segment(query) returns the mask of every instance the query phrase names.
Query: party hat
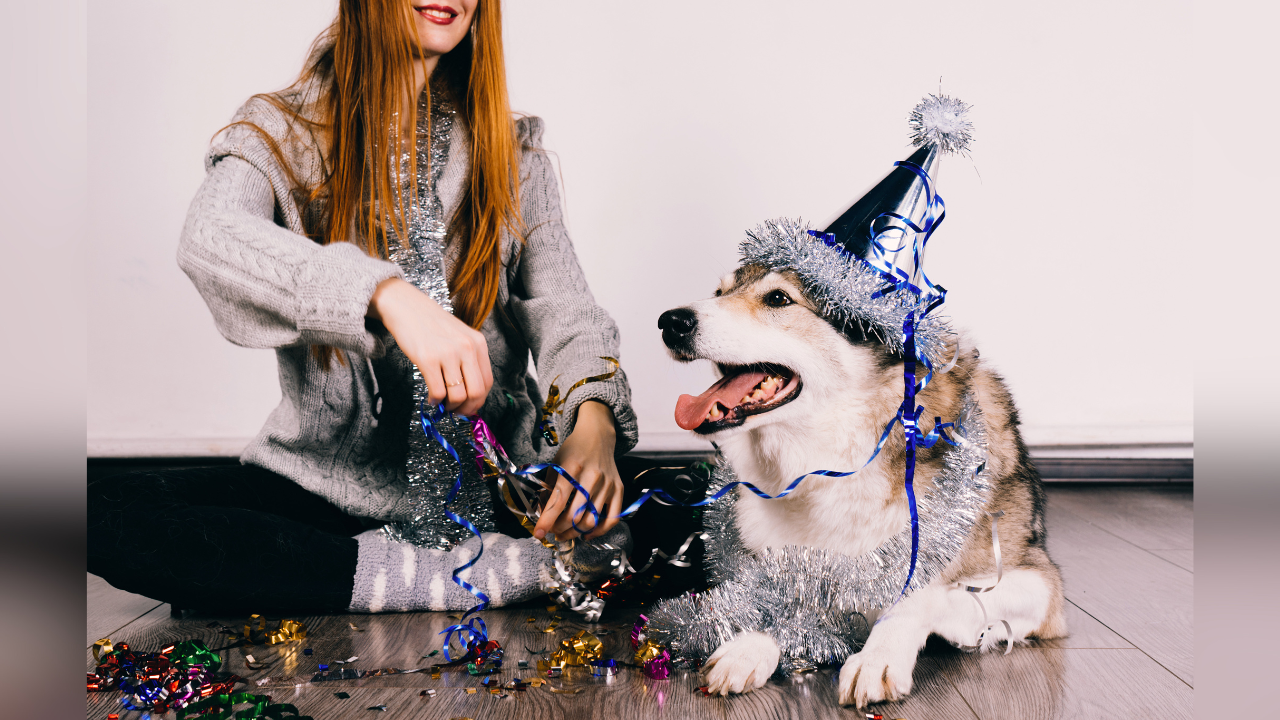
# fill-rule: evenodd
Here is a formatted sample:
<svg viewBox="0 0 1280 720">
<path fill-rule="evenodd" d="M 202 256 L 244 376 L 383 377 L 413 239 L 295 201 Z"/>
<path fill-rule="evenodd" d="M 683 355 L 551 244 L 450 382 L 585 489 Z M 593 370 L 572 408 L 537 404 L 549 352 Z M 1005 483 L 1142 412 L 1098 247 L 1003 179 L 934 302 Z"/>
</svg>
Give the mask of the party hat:
<svg viewBox="0 0 1280 720">
<path fill-rule="evenodd" d="M 927 211 L 928 196 L 924 179 L 911 166 L 923 172 L 936 184 L 939 155 L 948 153 L 965 155 L 972 140 L 972 124 L 966 117 L 969 105 L 945 95 L 929 95 L 914 108 L 910 116 L 913 144 L 919 148 L 864 194 L 838 213 L 825 226 L 822 232 L 833 236 L 833 241 L 855 256 L 866 258 L 871 249 L 872 238 L 895 223 L 895 215 L 920 225 Z"/>
<path fill-rule="evenodd" d="M 911 323 L 916 354 L 926 362 L 941 368 L 949 359 L 947 339 L 953 334 L 947 320 L 933 311 L 941 304 L 945 292 L 920 276 L 926 240 L 942 220 L 944 205 L 934 189 L 941 154 L 966 154 L 972 139 L 972 123 L 965 118 L 969 105 L 944 95 L 929 95 L 916 106 L 910 116 L 913 144 L 918 148 L 864 195 L 839 212 L 819 233 L 802 221 L 785 218 L 767 221 L 749 232 L 740 247 L 743 262 L 778 270 L 795 271 L 822 315 L 843 329 L 858 328 L 862 334 L 876 335 L 894 352 L 905 352 L 904 323 Z"/>
</svg>

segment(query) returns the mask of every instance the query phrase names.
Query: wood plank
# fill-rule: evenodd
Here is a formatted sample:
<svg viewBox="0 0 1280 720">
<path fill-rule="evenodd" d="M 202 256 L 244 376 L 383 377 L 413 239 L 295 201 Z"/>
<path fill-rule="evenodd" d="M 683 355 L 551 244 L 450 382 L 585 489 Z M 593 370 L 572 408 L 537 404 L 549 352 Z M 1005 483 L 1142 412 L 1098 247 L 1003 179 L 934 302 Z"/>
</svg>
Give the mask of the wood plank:
<svg viewBox="0 0 1280 720">
<path fill-rule="evenodd" d="M 1047 516 L 1049 553 L 1062 569 L 1066 598 L 1189 684 L 1193 682 L 1193 574 L 1083 520 L 1059 505 L 1057 495 L 1051 494 Z"/>
<path fill-rule="evenodd" d="M 1070 633 L 1068 637 L 1050 640 L 1035 640 L 1031 647 L 1046 649 L 1133 649 L 1133 645 L 1068 600 L 1065 610 L 1067 625 Z"/>
<path fill-rule="evenodd" d="M 160 601 L 117 589 L 98 576 L 87 573 L 86 629 L 87 633 L 86 647 L 91 647 L 94 642 L 113 633 L 162 604 Z"/>
<path fill-rule="evenodd" d="M 1193 550 L 1193 494 L 1190 485 L 1175 484 L 1166 486 L 1122 487 L 1049 487 L 1047 491 L 1053 504 L 1070 511 L 1085 520 L 1141 548 L 1149 550 Z"/>
<path fill-rule="evenodd" d="M 1184 569 L 1194 572 L 1194 550 L 1151 550 L 1152 553 Z"/>
<path fill-rule="evenodd" d="M 1008 657 L 993 653 L 965 656 L 939 661 L 943 672 L 982 720 L 1034 720 L 1058 718 L 1192 718 L 1193 690 L 1139 650 L 1112 649 L 1104 650 L 1073 649 L 1065 650 L 1016 648 Z"/>
</svg>

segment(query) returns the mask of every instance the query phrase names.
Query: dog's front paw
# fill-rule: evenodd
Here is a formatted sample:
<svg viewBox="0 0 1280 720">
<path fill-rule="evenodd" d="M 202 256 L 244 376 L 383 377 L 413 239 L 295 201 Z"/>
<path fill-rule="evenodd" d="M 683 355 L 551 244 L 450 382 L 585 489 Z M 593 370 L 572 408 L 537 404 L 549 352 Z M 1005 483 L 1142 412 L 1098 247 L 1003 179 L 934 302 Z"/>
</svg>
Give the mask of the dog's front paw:
<svg viewBox="0 0 1280 720">
<path fill-rule="evenodd" d="M 915 661 L 915 652 L 904 658 L 898 657 L 888 648 L 882 646 L 874 648 L 870 647 L 849 657 L 841 669 L 839 680 L 841 705 L 854 705 L 862 709 L 871 703 L 899 700 L 909 694 L 912 687 L 912 677 Z"/>
<path fill-rule="evenodd" d="M 745 632 L 721 646 L 714 652 L 703 667 L 702 672 L 706 679 L 707 693 L 725 695 L 732 693 L 745 693 L 762 687 L 775 670 L 779 662 L 780 652 L 776 642 L 768 635 L 758 632 Z"/>
</svg>

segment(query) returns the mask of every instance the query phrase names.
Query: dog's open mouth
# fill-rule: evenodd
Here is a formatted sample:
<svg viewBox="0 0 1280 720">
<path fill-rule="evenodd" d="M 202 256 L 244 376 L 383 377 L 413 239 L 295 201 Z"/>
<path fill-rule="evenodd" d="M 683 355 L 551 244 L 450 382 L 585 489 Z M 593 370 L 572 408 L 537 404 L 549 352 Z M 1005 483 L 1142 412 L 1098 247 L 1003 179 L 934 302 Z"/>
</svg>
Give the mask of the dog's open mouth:
<svg viewBox="0 0 1280 720">
<path fill-rule="evenodd" d="M 743 424 L 747 417 L 771 411 L 795 399 L 799 395 L 802 383 L 798 375 L 787 368 L 771 365 L 733 366 L 719 365 L 724 377 L 699 396 L 683 395 L 677 401 L 675 416 L 677 424 L 684 429 L 706 434 Z"/>
</svg>

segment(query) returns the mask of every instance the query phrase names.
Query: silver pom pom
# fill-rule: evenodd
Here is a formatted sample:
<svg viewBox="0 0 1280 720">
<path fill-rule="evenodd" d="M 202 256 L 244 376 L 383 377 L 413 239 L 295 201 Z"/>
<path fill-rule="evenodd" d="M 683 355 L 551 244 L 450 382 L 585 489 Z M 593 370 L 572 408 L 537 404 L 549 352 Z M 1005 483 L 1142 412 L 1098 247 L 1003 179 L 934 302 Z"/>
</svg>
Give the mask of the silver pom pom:
<svg viewBox="0 0 1280 720">
<path fill-rule="evenodd" d="M 912 144 L 918 147 L 936 146 L 942 153 L 966 155 L 973 140 L 973 123 L 965 118 L 971 106 L 957 99 L 944 95 L 931 95 L 925 97 L 912 111 L 909 117 Z"/>
</svg>

